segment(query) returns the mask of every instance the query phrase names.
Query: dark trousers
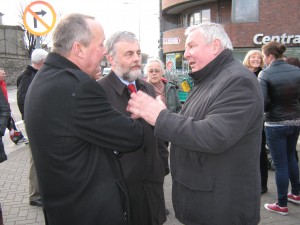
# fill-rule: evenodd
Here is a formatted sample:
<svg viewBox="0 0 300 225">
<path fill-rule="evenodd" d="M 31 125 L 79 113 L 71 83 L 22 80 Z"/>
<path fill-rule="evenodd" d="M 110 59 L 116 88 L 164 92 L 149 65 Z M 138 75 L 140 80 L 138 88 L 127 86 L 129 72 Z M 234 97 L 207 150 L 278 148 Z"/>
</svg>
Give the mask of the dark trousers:
<svg viewBox="0 0 300 225">
<path fill-rule="evenodd" d="M 261 149 L 260 160 L 260 166 L 261 180 L 261 184 L 262 188 L 266 188 L 267 187 L 268 175 L 268 161 L 266 145 L 266 137 L 264 129 L 263 128 L 262 135 Z"/>
</svg>

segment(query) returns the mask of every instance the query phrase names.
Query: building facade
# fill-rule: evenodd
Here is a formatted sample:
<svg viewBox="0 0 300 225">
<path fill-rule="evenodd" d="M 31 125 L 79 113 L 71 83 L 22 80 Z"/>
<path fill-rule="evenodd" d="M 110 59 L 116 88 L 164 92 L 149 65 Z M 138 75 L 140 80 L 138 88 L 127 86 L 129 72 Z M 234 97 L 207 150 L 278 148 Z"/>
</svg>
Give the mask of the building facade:
<svg viewBox="0 0 300 225">
<path fill-rule="evenodd" d="M 223 25 L 231 40 L 233 45 L 235 58 L 241 61 L 249 50 L 256 49 L 261 49 L 262 45 L 274 40 L 285 44 L 287 47 L 286 55 L 300 57 L 300 0 L 286 0 L 284 1 L 278 0 L 187 0 L 161 0 L 160 29 L 161 34 L 160 41 L 160 49 L 161 47 L 160 57 L 164 59 L 167 69 L 188 70 L 187 62 L 183 59 L 185 40 L 184 30 L 189 26 L 207 22 L 212 22 L 219 23 Z"/>
</svg>

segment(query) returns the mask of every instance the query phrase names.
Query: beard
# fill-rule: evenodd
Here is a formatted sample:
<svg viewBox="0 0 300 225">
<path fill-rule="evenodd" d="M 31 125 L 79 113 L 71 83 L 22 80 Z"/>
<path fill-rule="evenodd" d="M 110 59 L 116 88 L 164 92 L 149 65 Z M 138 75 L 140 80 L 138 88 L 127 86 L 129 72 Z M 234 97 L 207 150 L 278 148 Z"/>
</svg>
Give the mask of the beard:
<svg viewBox="0 0 300 225">
<path fill-rule="evenodd" d="M 115 73 L 120 75 L 122 79 L 127 81 L 131 83 L 132 82 L 140 77 L 142 73 L 142 70 L 140 69 L 131 70 L 129 67 L 129 69 L 125 71 L 126 70 L 122 68 L 118 65 L 117 67 L 116 65 L 116 69 Z"/>
</svg>

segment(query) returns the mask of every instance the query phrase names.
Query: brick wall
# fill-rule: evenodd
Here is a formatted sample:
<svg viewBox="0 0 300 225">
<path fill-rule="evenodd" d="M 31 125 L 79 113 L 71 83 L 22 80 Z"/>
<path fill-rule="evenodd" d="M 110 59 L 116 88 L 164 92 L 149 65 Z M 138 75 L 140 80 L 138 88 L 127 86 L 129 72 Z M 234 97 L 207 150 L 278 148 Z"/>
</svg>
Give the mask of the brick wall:
<svg viewBox="0 0 300 225">
<path fill-rule="evenodd" d="M 188 10 L 193 10 L 197 8 L 201 9 L 205 7 L 211 8 L 211 20 L 214 22 L 218 22 L 222 23 L 233 44 L 234 48 L 259 48 L 263 45 L 253 43 L 253 38 L 256 34 L 261 33 L 265 36 L 285 35 L 300 35 L 300 0 L 259 0 L 259 22 L 243 23 L 231 23 L 231 10 L 232 0 L 222 0 L 218 6 L 218 1 L 202 4 L 199 0 L 199 5 Z M 183 28 L 177 28 L 163 32 L 163 38 L 168 38 L 177 37 L 181 39 L 180 45 L 163 45 L 164 53 L 184 51 L 184 46 L 185 38 L 183 34 L 185 29 Z M 162 3 L 163 7 L 170 7 L 175 4 L 187 2 L 188 1 L 178 0 L 163 0 Z M 291 43 L 286 45 L 289 47 L 300 47 L 300 43 L 295 44 Z"/>
</svg>

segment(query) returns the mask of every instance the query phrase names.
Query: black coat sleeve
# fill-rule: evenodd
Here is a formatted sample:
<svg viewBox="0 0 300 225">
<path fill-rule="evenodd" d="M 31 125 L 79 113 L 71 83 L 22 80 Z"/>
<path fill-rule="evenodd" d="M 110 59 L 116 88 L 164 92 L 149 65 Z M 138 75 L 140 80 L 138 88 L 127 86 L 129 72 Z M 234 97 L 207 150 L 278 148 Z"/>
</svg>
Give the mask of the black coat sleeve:
<svg viewBox="0 0 300 225">
<path fill-rule="evenodd" d="M 3 136 L 4 136 L 5 130 L 8 124 L 8 123 L 10 116 L 10 108 L 8 103 L 2 91 L 0 91 L 0 135 Z"/>
<path fill-rule="evenodd" d="M 90 79 L 89 81 L 82 83 L 79 88 L 74 94 L 72 102 L 72 113 L 74 126 L 73 130 L 77 135 L 91 143 L 93 143 L 107 149 L 122 152 L 128 152 L 138 150 L 141 146 L 143 142 L 143 132 L 139 121 L 131 119 L 120 112 L 114 109 L 108 101 L 104 89 L 96 82 Z"/>
<path fill-rule="evenodd" d="M 17 95 L 17 101 L 20 113 L 21 113 L 22 117 L 23 120 L 24 118 L 24 107 L 26 94 L 29 87 L 31 83 L 32 79 L 33 78 L 28 75 L 23 75 L 21 79 L 18 80 L 18 83 L 17 88 L 18 86 Z"/>
</svg>

